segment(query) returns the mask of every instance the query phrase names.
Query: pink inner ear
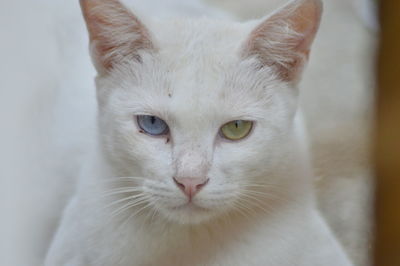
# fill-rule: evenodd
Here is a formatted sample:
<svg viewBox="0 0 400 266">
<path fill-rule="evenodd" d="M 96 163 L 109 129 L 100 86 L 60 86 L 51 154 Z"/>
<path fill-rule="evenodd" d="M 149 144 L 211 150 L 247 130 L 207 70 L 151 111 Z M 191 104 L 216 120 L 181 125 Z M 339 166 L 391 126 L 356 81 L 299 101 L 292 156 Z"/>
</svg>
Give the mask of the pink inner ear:
<svg viewBox="0 0 400 266">
<path fill-rule="evenodd" d="M 311 44 L 313 41 L 318 30 L 321 18 L 322 12 L 322 2 L 319 0 L 302 0 L 303 4 L 300 4 L 298 8 L 294 13 L 292 17 L 289 17 L 290 23 L 294 31 L 299 33 L 303 35 L 303 41 L 299 43 L 298 50 L 309 54 Z"/>
<path fill-rule="evenodd" d="M 282 79 L 286 81 L 297 81 L 300 77 L 303 67 L 309 56 L 311 45 L 318 29 L 322 12 L 322 4 L 320 0 L 297 0 L 290 3 L 268 18 L 255 29 L 251 34 L 245 46 L 244 53 L 245 56 L 256 56 L 261 60 L 262 64 L 270 66 L 274 68 Z"/>
<path fill-rule="evenodd" d="M 117 0 L 80 0 L 82 10 L 87 26 L 89 32 L 91 45 L 93 50 L 92 52 L 96 66 L 101 71 L 111 69 L 114 64 L 122 60 L 126 57 L 136 59 L 138 58 L 138 50 L 143 49 L 153 49 L 153 45 L 148 31 L 138 18 L 134 15 Z"/>
</svg>

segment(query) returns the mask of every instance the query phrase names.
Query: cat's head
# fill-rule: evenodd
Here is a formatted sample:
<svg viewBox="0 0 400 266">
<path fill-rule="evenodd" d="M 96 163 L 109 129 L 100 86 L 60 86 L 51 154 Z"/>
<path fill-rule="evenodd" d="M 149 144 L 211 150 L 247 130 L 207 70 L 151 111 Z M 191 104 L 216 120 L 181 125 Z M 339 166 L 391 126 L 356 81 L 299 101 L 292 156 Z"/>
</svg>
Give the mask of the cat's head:
<svg viewBox="0 0 400 266">
<path fill-rule="evenodd" d="M 128 177 L 135 182 L 127 183 L 137 197 L 137 204 L 144 202 L 168 219 L 182 223 L 197 223 L 226 212 L 237 210 L 244 213 L 274 199 L 273 192 L 282 188 L 280 184 L 286 182 L 292 161 L 289 150 L 294 149 L 294 118 L 297 108 L 297 84 L 319 24 L 321 9 L 321 0 L 301 0 L 293 1 L 261 22 L 251 22 L 243 24 L 202 19 L 194 20 L 184 19 L 143 22 L 116 0 L 81 0 L 82 9 L 89 29 L 92 57 L 98 72 L 97 87 L 101 141 L 106 156 L 110 162 L 116 177 Z"/>
</svg>

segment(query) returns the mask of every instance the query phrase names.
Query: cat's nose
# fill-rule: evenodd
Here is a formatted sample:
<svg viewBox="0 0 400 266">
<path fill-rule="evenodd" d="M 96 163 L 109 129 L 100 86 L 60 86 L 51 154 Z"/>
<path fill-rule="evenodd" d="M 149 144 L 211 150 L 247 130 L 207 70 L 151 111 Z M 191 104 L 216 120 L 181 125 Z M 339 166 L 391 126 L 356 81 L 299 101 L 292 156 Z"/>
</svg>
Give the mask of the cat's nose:
<svg viewBox="0 0 400 266">
<path fill-rule="evenodd" d="M 190 200 L 194 197 L 196 193 L 197 193 L 208 183 L 209 179 L 210 178 L 175 178 L 176 177 L 173 178 L 176 184 Z"/>
</svg>

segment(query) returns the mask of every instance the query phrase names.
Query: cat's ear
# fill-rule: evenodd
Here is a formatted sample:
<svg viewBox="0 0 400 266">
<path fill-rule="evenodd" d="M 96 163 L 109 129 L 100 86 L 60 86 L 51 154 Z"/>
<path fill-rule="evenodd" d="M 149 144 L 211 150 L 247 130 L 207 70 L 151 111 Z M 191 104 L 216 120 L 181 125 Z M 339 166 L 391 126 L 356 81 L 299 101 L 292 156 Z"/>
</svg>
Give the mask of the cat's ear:
<svg viewBox="0 0 400 266">
<path fill-rule="evenodd" d="M 322 10 L 322 4 L 321 0 L 294 0 L 267 18 L 253 30 L 245 43 L 242 53 L 244 57 L 254 56 L 258 58 L 262 65 L 269 66 L 273 68 L 282 80 L 290 82 L 297 82 L 301 76 L 302 70 L 308 58 L 311 46 L 319 26 Z"/>
<path fill-rule="evenodd" d="M 83 15 L 85 19 L 89 33 L 92 57 L 96 68 L 100 74 L 106 73 L 117 64 L 124 60 L 140 60 L 140 51 L 145 50 L 150 50 L 154 49 L 149 32 L 139 19 L 117 0 L 80 0 Z"/>
</svg>

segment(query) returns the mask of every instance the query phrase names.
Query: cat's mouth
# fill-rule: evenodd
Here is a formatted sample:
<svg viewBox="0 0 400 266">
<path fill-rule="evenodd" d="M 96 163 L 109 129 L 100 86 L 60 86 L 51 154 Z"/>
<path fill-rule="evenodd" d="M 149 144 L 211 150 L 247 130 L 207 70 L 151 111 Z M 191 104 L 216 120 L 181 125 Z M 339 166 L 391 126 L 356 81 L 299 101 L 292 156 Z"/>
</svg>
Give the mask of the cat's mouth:
<svg viewBox="0 0 400 266">
<path fill-rule="evenodd" d="M 205 208 L 200 206 L 196 204 L 191 201 L 190 201 L 186 203 L 172 208 L 174 210 L 181 211 L 198 212 L 210 212 L 210 209 Z"/>
<path fill-rule="evenodd" d="M 199 224 L 207 221 L 218 215 L 221 212 L 213 205 L 207 207 L 207 202 L 202 203 L 204 202 L 199 199 L 195 199 L 191 201 L 187 199 L 184 201 L 176 202 L 175 204 L 160 206 L 161 208 L 159 209 L 164 216 L 169 220 L 175 223 L 182 224 Z"/>
</svg>

